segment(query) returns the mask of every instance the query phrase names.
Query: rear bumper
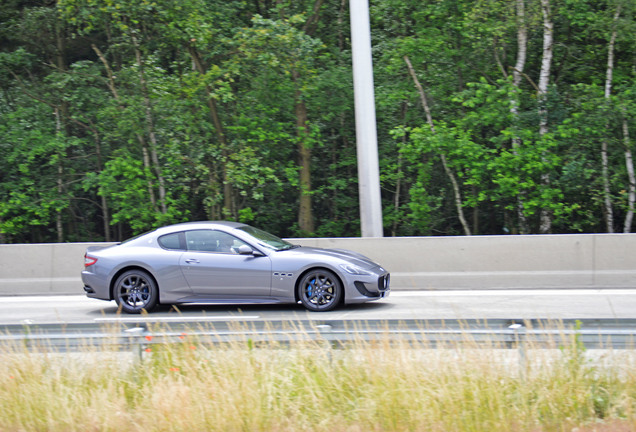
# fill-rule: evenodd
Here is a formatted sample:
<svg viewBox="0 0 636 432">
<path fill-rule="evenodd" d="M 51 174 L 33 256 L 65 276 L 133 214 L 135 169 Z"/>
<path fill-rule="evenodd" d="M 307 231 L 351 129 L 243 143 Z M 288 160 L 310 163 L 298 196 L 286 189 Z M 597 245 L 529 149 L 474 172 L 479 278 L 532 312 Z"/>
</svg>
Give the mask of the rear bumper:
<svg viewBox="0 0 636 432">
<path fill-rule="evenodd" d="M 100 277 L 93 273 L 85 270 L 81 273 L 82 280 L 84 284 L 84 290 L 87 296 L 87 297 L 105 300 L 112 300 L 110 295 L 109 288 L 104 282 L 104 278 Z"/>
</svg>

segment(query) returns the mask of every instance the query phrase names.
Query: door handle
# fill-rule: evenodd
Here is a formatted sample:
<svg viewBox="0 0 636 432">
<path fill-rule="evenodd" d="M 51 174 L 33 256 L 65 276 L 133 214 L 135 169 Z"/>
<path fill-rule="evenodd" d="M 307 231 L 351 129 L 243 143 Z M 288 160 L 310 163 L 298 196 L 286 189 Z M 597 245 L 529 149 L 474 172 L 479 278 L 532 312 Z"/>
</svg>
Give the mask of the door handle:
<svg viewBox="0 0 636 432">
<path fill-rule="evenodd" d="M 201 262 L 197 259 L 191 258 L 190 259 L 186 259 L 185 262 L 185 263 L 190 264 L 196 264 Z"/>
</svg>

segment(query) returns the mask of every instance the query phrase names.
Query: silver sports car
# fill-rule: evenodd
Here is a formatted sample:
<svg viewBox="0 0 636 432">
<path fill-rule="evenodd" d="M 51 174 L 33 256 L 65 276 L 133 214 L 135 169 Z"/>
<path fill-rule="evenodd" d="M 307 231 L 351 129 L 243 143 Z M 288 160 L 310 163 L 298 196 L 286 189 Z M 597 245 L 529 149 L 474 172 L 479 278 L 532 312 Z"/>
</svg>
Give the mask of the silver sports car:
<svg viewBox="0 0 636 432">
<path fill-rule="evenodd" d="M 361 254 L 344 250 L 303 247 L 291 244 L 269 233 L 245 224 L 230 222 L 194 222 L 163 227 L 113 246 L 88 248 L 85 257 L 85 268 L 81 275 L 87 297 L 116 301 L 123 311 L 133 314 L 151 310 L 158 304 L 201 303 L 301 303 L 310 311 L 328 311 L 341 304 L 359 303 L 386 297 L 389 293 L 389 272 Z"/>
</svg>

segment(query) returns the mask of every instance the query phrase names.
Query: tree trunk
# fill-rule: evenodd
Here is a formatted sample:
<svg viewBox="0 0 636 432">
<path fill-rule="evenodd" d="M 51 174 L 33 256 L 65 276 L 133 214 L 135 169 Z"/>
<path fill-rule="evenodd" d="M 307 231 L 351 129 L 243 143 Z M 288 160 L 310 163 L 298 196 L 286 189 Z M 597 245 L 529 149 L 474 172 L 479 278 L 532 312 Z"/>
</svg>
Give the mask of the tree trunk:
<svg viewBox="0 0 636 432">
<path fill-rule="evenodd" d="M 465 235 L 470 236 L 471 232 L 465 218 L 463 210 L 461 193 L 459 185 L 453 172 L 448 165 L 446 158 L 444 154 L 440 154 L 440 156 L 444 170 L 450 180 L 454 194 L 455 199 L 455 203 L 457 210 L 459 219 L 464 231 Z M 420 99 L 425 111 L 428 125 L 430 126 L 432 132 L 435 133 L 435 128 L 430 109 L 428 105 L 425 93 L 421 85 L 408 56 L 404 55 L 404 60 L 407 65 L 410 74 L 419 93 Z"/>
<path fill-rule="evenodd" d="M 308 127 L 308 119 L 307 108 L 303 98 L 301 79 L 300 73 L 297 69 L 291 71 L 292 80 L 296 88 L 294 99 L 299 158 L 300 179 L 299 206 L 298 221 L 300 230 L 312 234 L 315 230 L 315 226 L 311 195 L 312 191 L 311 180 L 311 152 L 310 133 Z M 303 31 L 310 36 L 314 34 L 317 27 L 320 16 L 320 9 L 324 0 L 315 0 L 311 14 L 303 26 Z M 279 13 L 283 14 L 285 10 L 281 9 Z"/>
<path fill-rule="evenodd" d="M 107 85 L 115 100 L 119 105 L 119 110 L 123 111 L 124 107 L 117 90 L 114 80 L 114 75 L 107 60 L 99 48 L 93 44 L 92 48 L 95 52 L 104 66 L 106 70 L 108 78 Z M 147 143 L 143 135 L 135 131 L 135 135 L 140 145 L 142 153 L 142 159 L 144 168 L 150 171 L 151 170 L 151 166 Z M 150 202 L 155 212 L 158 211 L 156 204 L 156 199 L 152 180 L 148 177 L 147 182 L 147 188 Z"/>
<path fill-rule="evenodd" d="M 602 139 L 601 148 L 602 175 L 603 191 L 604 215 L 605 216 L 607 232 L 614 233 L 614 218 L 609 177 L 608 141 L 606 137 Z M 612 33 L 608 47 L 608 51 L 606 75 L 604 97 L 606 102 L 606 106 L 609 110 L 613 77 L 614 59 L 614 50 L 617 33 L 616 24 L 620 15 L 620 5 L 619 5 L 614 16 Z M 606 131 L 608 128 L 608 124 L 606 124 Z M 627 162 L 627 152 L 626 154 L 626 164 Z"/>
<path fill-rule="evenodd" d="M 295 94 L 295 106 L 296 126 L 298 137 L 299 165 L 300 171 L 300 183 L 299 212 L 298 221 L 300 230 L 309 233 L 313 233 L 315 229 L 311 195 L 312 190 L 311 185 L 311 146 L 309 142 L 309 137 L 307 109 L 303 100 L 299 82 L 300 77 L 297 71 L 292 71 L 292 77 L 297 87 Z"/>
<path fill-rule="evenodd" d="M 544 31 L 543 36 L 543 51 L 541 65 L 539 84 L 538 86 L 539 90 L 538 98 L 540 123 L 539 128 L 539 133 L 541 137 L 545 136 L 548 132 L 548 116 L 547 97 L 553 53 L 553 23 L 551 13 L 549 0 L 541 0 L 541 5 Z M 552 217 L 549 210 L 544 207 L 540 213 L 540 233 L 544 234 L 551 232 L 552 221 Z M 541 175 L 541 182 L 544 187 L 550 185 L 550 174 L 546 172 Z"/>
<path fill-rule="evenodd" d="M 157 177 L 158 183 L 159 203 L 162 214 L 167 214 L 165 185 L 165 181 L 163 177 L 160 162 L 159 162 L 157 149 L 158 145 L 156 137 L 152 108 L 146 81 L 144 64 L 139 46 L 136 37 L 132 33 L 131 38 L 133 45 L 137 64 L 139 68 L 139 78 L 142 95 L 144 102 L 146 126 L 150 141 L 149 151 L 153 169 Z"/>
<path fill-rule="evenodd" d="M 634 213 L 634 206 L 636 199 L 636 177 L 634 171 L 634 167 L 632 155 L 628 124 L 627 115 L 623 107 L 622 125 L 623 133 L 623 139 L 625 151 L 625 159 L 629 182 L 628 201 L 628 209 L 625 221 L 624 222 L 624 233 L 629 233 L 631 230 Z"/>
<path fill-rule="evenodd" d="M 108 203 L 105 196 L 101 195 L 100 197 L 101 201 L 101 205 L 103 217 L 103 226 L 105 238 L 106 243 L 111 241 L 110 228 L 110 213 Z M 97 162 L 97 169 L 100 174 L 103 169 L 103 164 L 101 148 L 101 141 L 98 133 L 96 129 L 92 128 L 94 136 L 96 152 Z"/>
<path fill-rule="evenodd" d="M 66 71 L 66 65 L 64 39 L 62 35 L 61 22 L 56 19 L 55 30 L 56 43 L 55 56 L 55 60 L 58 70 L 62 71 Z M 64 99 L 55 108 L 54 112 L 56 123 L 56 135 L 58 139 L 68 136 L 69 132 L 66 126 L 66 122 L 62 123 L 62 118 L 68 119 L 68 104 Z M 64 183 L 63 177 L 64 173 L 63 161 L 65 160 L 65 152 L 58 149 L 57 174 L 56 184 L 58 197 L 61 199 L 63 195 Z M 56 220 L 57 242 L 61 244 L 64 240 L 64 233 L 62 217 L 62 213 L 59 209 L 56 213 Z"/>
<path fill-rule="evenodd" d="M 513 79 L 514 95 L 510 102 L 510 111 L 515 125 L 519 124 L 519 100 L 520 86 L 525 65 L 527 52 L 527 30 L 525 14 L 525 0 L 516 0 L 517 30 L 517 59 L 513 71 Z M 524 210 L 524 203 L 525 197 L 523 191 L 520 191 L 516 198 L 517 204 L 517 211 L 519 234 L 527 234 L 529 230 L 527 219 Z M 516 156 L 522 140 L 516 135 L 512 139 L 512 150 Z"/>
<path fill-rule="evenodd" d="M 64 159 L 62 156 L 62 152 L 58 150 L 57 171 L 57 177 L 56 181 L 57 187 L 57 193 L 60 198 L 63 196 L 63 179 L 62 177 L 64 172 L 62 162 Z M 58 210 L 56 213 L 56 220 L 57 242 L 62 244 L 64 237 L 62 218 L 61 212 Z M 56 135 L 58 139 L 64 136 L 59 108 L 55 108 L 54 112 L 56 123 Z"/>
<path fill-rule="evenodd" d="M 224 210 L 223 214 L 237 218 L 237 210 L 233 202 L 233 189 L 228 177 L 226 166 L 227 160 L 229 156 L 229 150 L 225 133 L 219 114 L 218 108 L 215 100 L 212 94 L 212 90 L 207 83 L 205 86 L 206 99 L 211 119 L 216 131 L 217 138 L 221 147 L 221 153 L 223 160 L 223 167 L 222 171 L 223 181 Z M 202 75 L 206 74 L 207 70 L 196 47 L 189 45 L 188 50 L 196 70 Z"/>
<path fill-rule="evenodd" d="M 396 188 L 394 198 L 394 211 L 395 215 L 394 220 L 392 226 L 392 235 L 394 238 L 397 234 L 398 222 L 399 222 L 397 216 L 399 212 L 401 191 L 402 181 L 402 174 L 403 176 L 402 165 L 403 159 L 402 154 L 399 150 L 399 148 L 396 149 L 398 157 L 396 170 L 397 168 L 396 178 L 397 176 L 396 184 Z M 408 104 L 404 103 L 402 107 L 402 119 L 403 123 L 406 123 L 406 117 Z M 407 134 L 404 134 L 402 138 L 402 144 L 405 145 L 407 140 Z"/>
</svg>

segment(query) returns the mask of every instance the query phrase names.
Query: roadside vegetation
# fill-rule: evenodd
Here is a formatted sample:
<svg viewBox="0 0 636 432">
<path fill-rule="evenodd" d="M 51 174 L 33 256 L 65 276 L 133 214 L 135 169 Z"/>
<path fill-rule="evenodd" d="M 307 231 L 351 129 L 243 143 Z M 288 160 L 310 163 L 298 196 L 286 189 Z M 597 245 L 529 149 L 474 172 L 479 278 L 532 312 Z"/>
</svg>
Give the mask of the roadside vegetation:
<svg viewBox="0 0 636 432">
<path fill-rule="evenodd" d="M 283 237 L 336 237 L 359 236 L 357 164 L 348 1 L 340 0 L 3 0 L 0 17 L 0 243 L 119 241 L 161 225 L 193 220 L 232 219 L 265 228 Z M 379 159 L 385 236 L 632 232 L 636 204 L 636 177 L 633 158 L 636 131 L 635 0 L 370 0 Z"/>
<path fill-rule="evenodd" d="M 586 352 L 575 338 L 561 347 L 552 341 L 539 346 L 528 340 L 524 351 L 503 348 L 496 343 L 475 343 L 467 333 L 463 341 L 433 346 L 429 342 L 386 335 L 371 342 L 358 338 L 342 347 L 304 337 L 291 341 L 256 342 L 248 340 L 212 345 L 184 332 L 174 344 L 149 343 L 143 347 L 141 358 L 134 352 L 112 352 L 112 348 L 87 346 L 78 353 L 57 353 L 41 346 L 28 348 L 21 342 L 5 343 L 0 352 L 0 431 L 407 431 L 529 431 L 636 431 L 636 357 L 633 350 Z"/>
</svg>

